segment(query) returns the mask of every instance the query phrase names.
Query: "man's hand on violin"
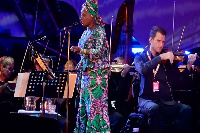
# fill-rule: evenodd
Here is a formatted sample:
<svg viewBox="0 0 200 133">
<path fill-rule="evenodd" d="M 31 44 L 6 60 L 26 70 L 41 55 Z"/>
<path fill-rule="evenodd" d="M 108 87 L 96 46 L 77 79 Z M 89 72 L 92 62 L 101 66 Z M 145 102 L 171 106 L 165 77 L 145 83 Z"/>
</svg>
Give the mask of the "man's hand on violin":
<svg viewBox="0 0 200 133">
<path fill-rule="evenodd" d="M 195 54 L 192 54 L 188 55 L 188 59 L 187 66 L 188 70 L 190 70 L 197 57 L 197 56 L 196 52 Z"/>
<path fill-rule="evenodd" d="M 168 60 L 169 59 L 171 64 L 172 64 L 174 59 L 174 55 L 171 51 L 166 53 L 160 54 L 161 60 Z"/>
</svg>

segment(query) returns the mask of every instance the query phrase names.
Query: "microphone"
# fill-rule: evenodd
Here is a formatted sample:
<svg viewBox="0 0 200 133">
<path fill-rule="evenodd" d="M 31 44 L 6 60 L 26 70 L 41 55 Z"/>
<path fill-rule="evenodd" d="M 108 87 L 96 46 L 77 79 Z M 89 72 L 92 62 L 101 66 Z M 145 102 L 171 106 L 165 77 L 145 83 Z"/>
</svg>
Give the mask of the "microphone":
<svg viewBox="0 0 200 133">
<path fill-rule="evenodd" d="M 71 25 L 67 27 L 63 27 L 63 30 L 69 29 L 73 29 L 72 28 L 81 24 L 80 22 L 76 22 Z"/>
</svg>

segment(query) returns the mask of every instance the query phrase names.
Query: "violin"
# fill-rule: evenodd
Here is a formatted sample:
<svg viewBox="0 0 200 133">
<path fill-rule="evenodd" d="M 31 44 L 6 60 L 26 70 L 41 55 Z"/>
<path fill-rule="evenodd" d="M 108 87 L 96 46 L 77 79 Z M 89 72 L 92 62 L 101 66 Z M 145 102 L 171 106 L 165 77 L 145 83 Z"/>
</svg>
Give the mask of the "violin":
<svg viewBox="0 0 200 133">
<path fill-rule="evenodd" d="M 173 63 L 177 63 L 184 62 L 188 60 L 188 55 L 181 52 L 174 52 L 176 53 L 172 53 L 174 54 L 174 58 Z M 163 64 L 168 62 L 170 60 L 162 60 L 162 62 Z M 195 52 L 196 56 L 196 60 L 199 60 L 200 59 L 200 55 L 199 57 Z"/>
<path fill-rule="evenodd" d="M 187 57 L 187 55 L 182 53 L 176 53 L 178 52 L 174 53 L 174 62 L 177 63 L 183 62 Z"/>
<path fill-rule="evenodd" d="M 179 63 L 183 62 L 187 59 L 187 55 L 182 53 L 183 52 L 174 52 L 176 53 L 172 53 L 174 54 L 174 58 L 173 63 Z M 170 61 L 168 60 L 162 60 L 162 64 L 164 64 Z"/>
</svg>

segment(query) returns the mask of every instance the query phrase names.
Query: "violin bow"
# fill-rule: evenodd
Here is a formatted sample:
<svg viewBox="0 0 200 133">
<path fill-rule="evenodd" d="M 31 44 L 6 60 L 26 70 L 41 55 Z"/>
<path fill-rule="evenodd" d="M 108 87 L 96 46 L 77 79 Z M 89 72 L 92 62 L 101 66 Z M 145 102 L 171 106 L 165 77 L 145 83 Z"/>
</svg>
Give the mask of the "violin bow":
<svg viewBox="0 0 200 133">
<path fill-rule="evenodd" d="M 178 52 L 180 48 L 181 43 L 185 29 L 185 26 L 184 26 L 182 31 L 181 38 L 180 38 L 178 46 L 176 52 Z"/>
<path fill-rule="evenodd" d="M 110 58 L 111 54 L 111 48 L 112 36 L 112 27 L 113 21 L 113 17 L 112 15 L 111 24 L 111 28 L 110 39 L 110 43 L 109 56 L 109 65 L 111 61 L 111 56 Z"/>
<path fill-rule="evenodd" d="M 173 13 L 173 18 L 172 22 L 173 20 L 172 24 L 173 22 L 173 26 L 172 29 L 173 27 L 172 36 L 172 50 L 173 52 L 174 42 L 174 24 L 175 12 L 175 0 L 174 2 L 174 6 L 173 10 L 174 8 Z"/>
</svg>

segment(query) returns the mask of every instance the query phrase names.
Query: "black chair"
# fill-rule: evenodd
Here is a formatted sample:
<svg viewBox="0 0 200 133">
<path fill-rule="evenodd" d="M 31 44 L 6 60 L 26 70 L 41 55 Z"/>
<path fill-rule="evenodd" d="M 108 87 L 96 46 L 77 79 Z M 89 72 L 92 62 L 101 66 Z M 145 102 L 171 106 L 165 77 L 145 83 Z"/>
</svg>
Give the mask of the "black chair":
<svg viewBox="0 0 200 133">
<path fill-rule="evenodd" d="M 140 83 L 138 79 L 136 79 L 132 85 L 133 89 L 132 95 L 133 93 L 134 112 L 130 114 L 127 121 L 125 126 L 124 127 L 121 131 L 121 133 L 127 133 L 134 132 L 147 133 L 147 129 L 146 127 L 148 126 L 147 121 L 147 117 L 145 115 L 138 112 L 138 100 L 140 87 Z"/>
<path fill-rule="evenodd" d="M 138 112 L 138 100 L 140 88 L 140 82 L 141 81 L 138 80 L 134 81 L 132 88 L 133 86 L 133 98 L 135 111 L 129 115 L 128 119 L 125 126 L 121 132 L 122 133 L 137 132 L 138 129 L 136 128 L 139 128 L 139 132 L 142 133 L 148 133 L 148 118 L 147 116 L 143 114 Z M 174 132 L 176 125 L 176 120 L 174 121 L 166 121 L 163 123 L 162 124 L 162 132 L 165 133 L 175 133 L 175 130 Z"/>
</svg>

